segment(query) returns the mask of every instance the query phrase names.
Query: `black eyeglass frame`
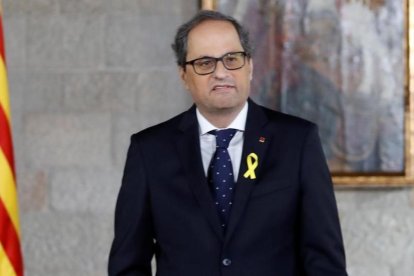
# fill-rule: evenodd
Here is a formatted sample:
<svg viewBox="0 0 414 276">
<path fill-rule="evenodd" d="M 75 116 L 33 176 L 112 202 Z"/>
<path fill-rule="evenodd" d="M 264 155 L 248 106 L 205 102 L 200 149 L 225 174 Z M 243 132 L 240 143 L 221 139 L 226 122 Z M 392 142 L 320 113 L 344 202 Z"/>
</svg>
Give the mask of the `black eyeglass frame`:
<svg viewBox="0 0 414 276">
<path fill-rule="evenodd" d="M 236 52 L 230 52 L 226 53 L 220 57 L 216 58 L 214 57 L 206 56 L 188 61 L 184 63 L 184 67 L 187 65 L 192 65 L 194 72 L 199 75 L 207 75 L 212 73 L 216 70 L 218 61 L 221 61 L 224 67 L 228 70 L 237 70 L 243 67 L 246 63 L 246 57 L 249 58 L 249 56 L 246 52 L 242 51 L 238 51 Z M 198 61 L 198 60 L 202 60 L 204 59 L 210 59 L 215 61 L 214 66 L 211 72 L 205 73 L 198 73 L 194 65 L 194 63 Z M 228 68 L 223 60 L 225 57 L 234 54 L 242 54 L 243 58 L 243 64 L 240 66 L 236 68 Z"/>
</svg>

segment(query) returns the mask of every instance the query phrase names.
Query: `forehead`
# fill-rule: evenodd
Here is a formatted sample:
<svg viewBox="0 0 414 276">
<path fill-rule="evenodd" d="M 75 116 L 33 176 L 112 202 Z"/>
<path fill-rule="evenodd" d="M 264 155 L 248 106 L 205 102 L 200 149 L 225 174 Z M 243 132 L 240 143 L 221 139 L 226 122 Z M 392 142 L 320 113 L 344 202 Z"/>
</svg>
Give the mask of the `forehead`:
<svg viewBox="0 0 414 276">
<path fill-rule="evenodd" d="M 229 21 L 208 20 L 201 23 L 192 29 L 188 35 L 187 56 L 189 58 L 197 58 L 203 56 L 220 56 L 225 53 L 233 51 L 241 51 L 243 50 L 238 33 L 233 25 Z"/>
</svg>

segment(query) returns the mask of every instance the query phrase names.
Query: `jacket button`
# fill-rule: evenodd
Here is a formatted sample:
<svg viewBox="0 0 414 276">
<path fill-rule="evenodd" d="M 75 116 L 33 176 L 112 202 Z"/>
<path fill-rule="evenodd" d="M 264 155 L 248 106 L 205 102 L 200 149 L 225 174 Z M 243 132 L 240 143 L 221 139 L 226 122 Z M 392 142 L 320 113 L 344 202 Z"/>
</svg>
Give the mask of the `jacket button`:
<svg viewBox="0 0 414 276">
<path fill-rule="evenodd" d="M 222 264 L 225 266 L 230 266 L 231 264 L 231 260 L 227 258 L 225 258 L 224 260 L 223 258 Z"/>
</svg>

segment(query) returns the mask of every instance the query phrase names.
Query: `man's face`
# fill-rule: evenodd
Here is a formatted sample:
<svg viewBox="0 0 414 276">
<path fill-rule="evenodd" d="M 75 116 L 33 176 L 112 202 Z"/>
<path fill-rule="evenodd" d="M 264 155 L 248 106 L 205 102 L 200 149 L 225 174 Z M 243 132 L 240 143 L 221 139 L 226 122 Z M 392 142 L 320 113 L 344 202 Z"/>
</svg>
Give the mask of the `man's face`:
<svg viewBox="0 0 414 276">
<path fill-rule="evenodd" d="M 246 57 L 245 65 L 241 68 L 236 70 L 229 70 L 224 67 L 222 62 L 218 61 L 214 72 L 207 75 L 198 75 L 194 70 L 192 65 L 186 65 L 185 70 L 180 67 L 180 75 L 186 88 L 190 93 L 195 103 L 200 111 L 204 115 L 210 114 L 214 115 L 238 112 L 241 110 L 249 95 L 250 89 L 250 83 L 252 76 L 252 61 Z M 187 53 L 186 61 L 190 61 L 202 57 L 220 57 L 227 53 L 244 51 L 237 32 L 233 25 L 229 22 L 208 20 L 203 22 L 190 31 L 188 38 Z"/>
</svg>

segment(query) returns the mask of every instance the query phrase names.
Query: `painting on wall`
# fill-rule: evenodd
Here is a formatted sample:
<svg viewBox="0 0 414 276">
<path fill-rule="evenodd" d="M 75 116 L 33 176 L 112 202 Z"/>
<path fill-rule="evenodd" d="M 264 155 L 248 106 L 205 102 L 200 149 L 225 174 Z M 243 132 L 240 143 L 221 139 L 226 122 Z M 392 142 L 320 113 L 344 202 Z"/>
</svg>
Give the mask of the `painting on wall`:
<svg viewBox="0 0 414 276">
<path fill-rule="evenodd" d="M 254 77 L 252 83 L 251 97 L 259 104 L 315 122 L 318 126 L 326 158 L 337 185 L 382 185 L 404 185 L 413 183 L 411 140 L 411 92 L 409 78 L 409 26 L 411 4 L 405 1 L 385 0 L 338 0 L 334 1 L 314 0 L 211 0 L 202 2 L 203 8 L 211 8 L 233 16 L 247 27 L 254 47 Z"/>
</svg>

